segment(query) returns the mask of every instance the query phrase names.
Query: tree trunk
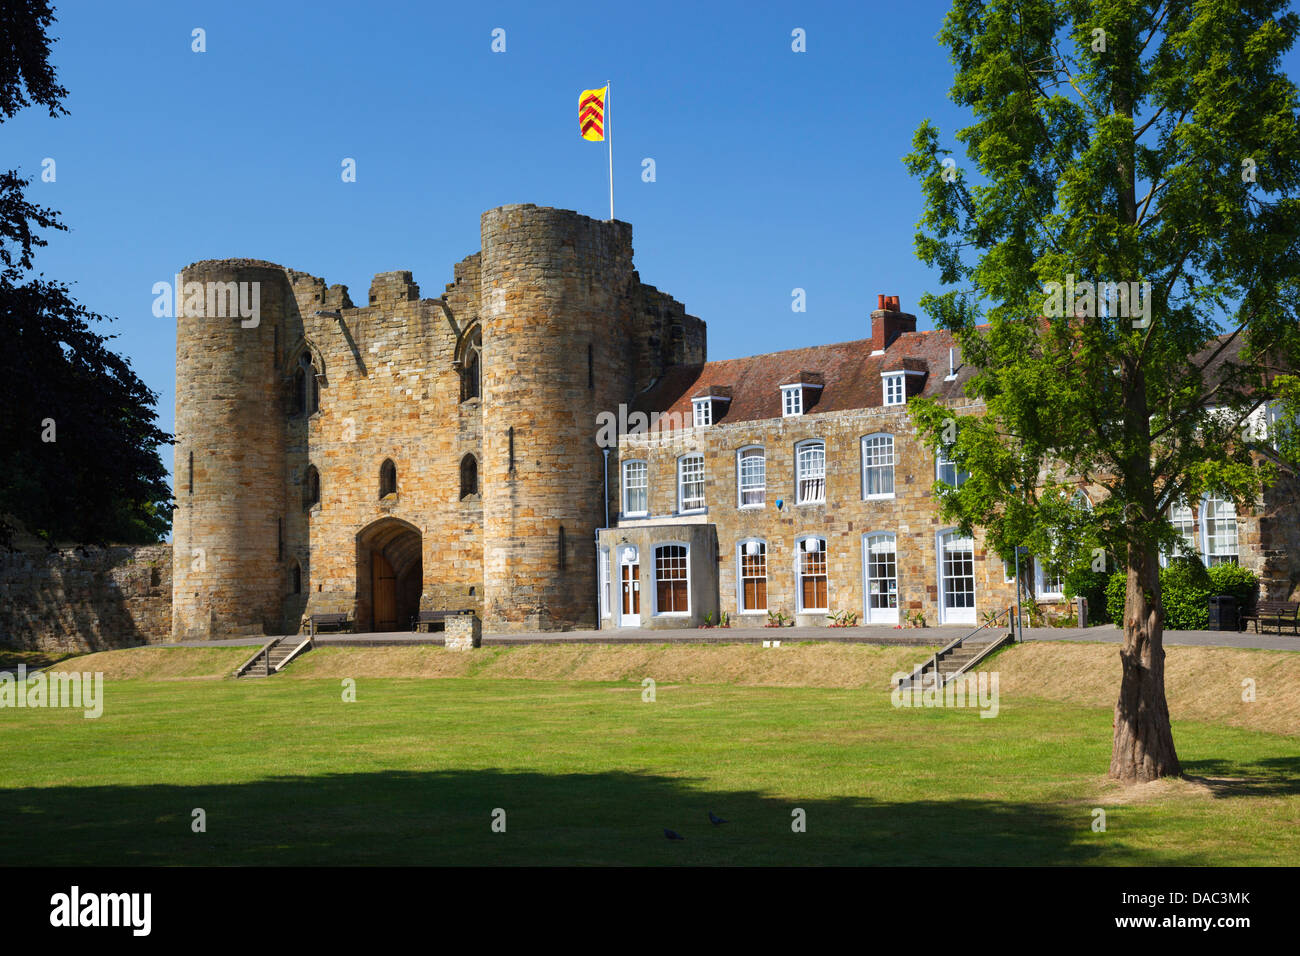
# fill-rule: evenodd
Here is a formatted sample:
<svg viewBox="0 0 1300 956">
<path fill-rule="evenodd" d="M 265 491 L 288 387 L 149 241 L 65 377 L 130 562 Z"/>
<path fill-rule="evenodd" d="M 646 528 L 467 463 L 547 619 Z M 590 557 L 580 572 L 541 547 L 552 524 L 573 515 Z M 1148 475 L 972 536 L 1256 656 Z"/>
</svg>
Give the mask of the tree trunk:
<svg viewBox="0 0 1300 956">
<path fill-rule="evenodd" d="M 1163 625 L 1161 620 L 1158 563 L 1154 550 L 1133 543 L 1128 550 L 1127 585 L 1124 620 L 1125 636 L 1121 657 L 1123 669 L 1120 693 L 1114 712 L 1114 734 L 1110 776 L 1128 783 L 1150 781 L 1161 777 L 1182 775 L 1173 742 L 1164 681 Z"/>
</svg>

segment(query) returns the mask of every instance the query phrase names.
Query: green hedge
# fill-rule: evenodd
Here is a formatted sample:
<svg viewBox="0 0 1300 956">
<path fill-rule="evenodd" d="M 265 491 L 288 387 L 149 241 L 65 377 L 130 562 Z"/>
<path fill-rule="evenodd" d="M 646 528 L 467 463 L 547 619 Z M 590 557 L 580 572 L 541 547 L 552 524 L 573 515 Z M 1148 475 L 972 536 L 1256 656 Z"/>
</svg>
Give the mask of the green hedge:
<svg viewBox="0 0 1300 956">
<path fill-rule="evenodd" d="M 1255 573 L 1236 565 L 1222 564 L 1207 570 L 1195 554 L 1172 559 L 1168 567 L 1161 569 L 1160 576 L 1165 628 L 1173 630 L 1193 630 L 1206 628 L 1208 621 L 1208 597 L 1215 594 L 1232 594 L 1242 607 L 1252 607 L 1257 593 L 1258 582 Z M 1107 613 L 1111 622 L 1122 627 L 1126 588 L 1126 570 L 1118 569 L 1108 579 L 1105 592 Z"/>
<path fill-rule="evenodd" d="M 1211 594 L 1226 594 L 1234 596 L 1237 600 L 1239 607 L 1254 610 L 1258 594 L 1258 580 L 1256 575 L 1251 571 L 1234 564 L 1220 564 L 1208 569 L 1208 574 L 1211 584 Z"/>
</svg>

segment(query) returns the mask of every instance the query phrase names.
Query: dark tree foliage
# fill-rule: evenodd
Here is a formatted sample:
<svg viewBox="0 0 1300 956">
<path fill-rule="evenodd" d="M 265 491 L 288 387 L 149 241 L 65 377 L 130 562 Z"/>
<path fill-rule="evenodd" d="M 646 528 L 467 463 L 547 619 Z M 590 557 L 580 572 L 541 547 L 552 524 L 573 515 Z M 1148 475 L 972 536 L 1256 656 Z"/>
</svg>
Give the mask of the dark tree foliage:
<svg viewBox="0 0 1300 956">
<path fill-rule="evenodd" d="M 0 545 L 10 545 L 15 522 L 49 542 L 146 543 L 160 540 L 170 527 L 170 493 L 158 448 L 171 438 L 156 426 L 156 395 L 136 376 L 128 361 L 107 348 L 108 337 L 93 330 L 106 319 L 73 300 L 68 285 L 33 274 L 33 250 L 45 245 L 41 230 L 66 230 L 55 211 L 29 201 L 24 193 L 31 180 L 10 169 L 0 176 Z M 5 0 L 0 10 L 0 123 L 31 104 L 45 107 L 52 117 L 67 113 L 60 101 L 66 94 L 49 63 L 51 8 L 46 0 Z"/>
</svg>

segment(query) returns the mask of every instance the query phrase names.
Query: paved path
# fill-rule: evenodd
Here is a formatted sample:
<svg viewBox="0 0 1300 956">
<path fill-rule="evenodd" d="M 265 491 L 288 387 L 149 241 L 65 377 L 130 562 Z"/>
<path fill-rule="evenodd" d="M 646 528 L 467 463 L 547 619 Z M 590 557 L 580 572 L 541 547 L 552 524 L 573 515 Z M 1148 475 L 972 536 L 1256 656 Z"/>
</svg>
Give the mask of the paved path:
<svg viewBox="0 0 1300 956">
<path fill-rule="evenodd" d="M 806 627 L 773 628 L 743 627 L 657 631 L 627 629 L 619 630 L 484 634 L 483 646 L 561 643 L 599 644 L 752 643 L 776 639 L 788 644 L 804 641 L 914 646 L 941 646 L 968 632 L 970 628 L 947 626 L 901 630 L 886 626 L 865 626 L 850 628 Z M 1165 631 L 1165 645 L 1216 646 L 1247 648 L 1300 650 L 1300 637 L 1267 633 L 1207 631 Z M 406 632 L 359 634 L 317 634 L 317 646 L 411 646 L 443 643 L 441 634 L 417 634 Z M 1121 643 L 1122 631 L 1111 624 L 1087 628 L 1025 628 L 1025 641 L 1071 641 Z M 221 640 L 180 642 L 181 646 L 207 647 L 220 646 L 258 646 L 270 639 L 259 636 Z M 988 630 L 972 639 L 972 644 L 988 640 Z"/>
</svg>

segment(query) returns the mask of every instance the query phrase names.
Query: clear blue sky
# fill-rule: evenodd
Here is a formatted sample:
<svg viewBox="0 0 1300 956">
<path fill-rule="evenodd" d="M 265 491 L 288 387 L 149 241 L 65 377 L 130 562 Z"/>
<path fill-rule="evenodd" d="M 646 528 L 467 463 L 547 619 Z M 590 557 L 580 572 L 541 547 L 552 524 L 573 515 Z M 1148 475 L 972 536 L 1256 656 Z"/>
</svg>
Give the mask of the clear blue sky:
<svg viewBox="0 0 1300 956">
<path fill-rule="evenodd" d="M 914 257 L 913 236 L 922 196 L 900 162 L 920 121 L 933 118 L 947 139 L 967 119 L 946 100 L 952 68 L 935 38 L 949 4 L 935 0 L 906 3 L 477 3 L 233 0 L 194 2 L 65 0 L 56 4 L 54 60 L 71 115 L 53 119 L 31 108 L 3 126 L 4 164 L 38 176 L 28 195 L 59 210 L 72 232 L 52 235 L 36 266 L 49 277 L 74 281 L 74 296 L 96 312 L 115 317 L 116 346 L 159 397 L 159 424 L 170 432 L 174 408 L 174 320 L 153 318 L 151 287 L 197 259 L 261 257 L 347 285 L 361 303 L 375 272 L 409 268 L 426 296 L 440 296 L 456 262 L 479 248 L 479 215 L 499 204 L 529 202 L 608 216 L 606 147 L 579 138 L 577 94 L 611 80 L 616 215 L 631 223 L 641 279 L 670 293 L 708 323 L 710 357 L 717 359 L 864 337 L 877 293 L 898 294 L 906 310 L 938 282 Z M 343 157 L 357 160 L 357 183 L 340 181 Z M 57 161 L 57 182 L 38 181 L 45 156 Z M 206 29 L 207 53 L 191 52 L 191 29 Z M 793 288 L 806 289 L 807 313 L 790 312 Z M 790 50 L 794 28 L 806 30 L 807 53 Z M 506 53 L 491 52 L 493 29 L 506 30 Z M 640 179 L 645 157 L 656 160 L 657 182 Z"/>
</svg>

